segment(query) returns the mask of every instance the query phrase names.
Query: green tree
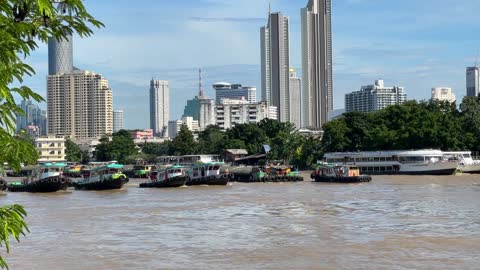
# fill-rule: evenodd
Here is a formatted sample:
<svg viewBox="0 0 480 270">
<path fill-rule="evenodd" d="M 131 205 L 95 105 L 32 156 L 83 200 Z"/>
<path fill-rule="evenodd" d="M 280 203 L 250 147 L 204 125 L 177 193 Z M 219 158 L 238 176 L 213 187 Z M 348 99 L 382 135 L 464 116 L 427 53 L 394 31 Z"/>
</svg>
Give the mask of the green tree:
<svg viewBox="0 0 480 270">
<path fill-rule="evenodd" d="M 302 137 L 297 133 L 287 132 L 282 129 L 271 141 L 271 146 L 272 150 L 269 154 L 270 159 L 284 160 L 286 163 L 286 165 L 289 165 L 291 160 L 293 159 L 296 154 L 300 155 L 299 151 L 301 151 L 302 143 Z"/>
<path fill-rule="evenodd" d="M 69 139 L 67 139 L 65 143 L 65 148 L 66 146 L 65 152 L 66 156 L 66 160 L 72 162 L 82 162 L 84 152 L 82 152 L 80 148 L 76 143 Z"/>
<path fill-rule="evenodd" d="M 86 10 L 81 0 L 67 0 L 55 7 L 52 0 L 6 0 L 0 2 L 0 128 L 0 164 L 7 162 L 14 170 L 20 171 L 22 162 L 33 163 L 37 160 L 38 154 L 34 146 L 20 136 L 14 135 L 16 123 L 16 115 L 22 115 L 26 113 L 16 106 L 15 95 L 27 100 L 32 99 L 38 102 L 43 101 L 42 97 L 26 86 L 22 85 L 24 77 L 34 75 L 34 69 L 24 62 L 32 51 L 38 48 L 38 42 L 46 43 L 50 37 L 61 39 L 74 32 L 83 37 L 88 36 L 93 33 L 89 26 L 99 27 L 103 26 L 100 22 L 94 19 Z M 8 206 L 1 209 L 0 224 L 0 246 L 6 246 L 9 252 L 8 242 L 10 235 L 17 239 L 22 235 L 26 226 L 23 220 L 26 213 L 20 206 Z M 0 267 L 5 269 L 7 265 L 0 256 Z"/>
<path fill-rule="evenodd" d="M 171 147 L 171 154 L 179 156 L 183 155 L 187 155 L 196 154 L 197 150 L 197 144 L 194 139 L 193 133 L 190 131 L 186 125 L 182 125 L 182 126 L 179 132 L 176 137 L 172 140 Z"/>
<path fill-rule="evenodd" d="M 251 154 L 261 153 L 263 148 L 263 144 L 267 144 L 269 140 L 266 134 L 265 130 L 261 129 L 257 124 L 251 123 L 243 124 L 237 125 L 226 132 L 229 141 L 238 140 L 242 141 L 245 145 L 247 151 Z"/>
<path fill-rule="evenodd" d="M 170 141 L 166 141 L 162 143 L 147 143 L 143 144 L 142 149 L 142 153 L 144 153 L 148 155 L 152 155 L 158 157 L 158 156 L 162 156 L 169 155 L 170 149 Z"/>
<path fill-rule="evenodd" d="M 96 148 L 96 159 L 99 161 L 108 161 L 115 160 L 121 163 L 125 163 L 127 161 L 126 158 L 130 156 L 138 153 L 138 148 L 137 150 L 132 138 L 131 137 L 129 132 L 125 130 L 121 130 L 113 134 L 111 139 L 107 136 L 103 136 L 100 140 L 100 144 Z"/>
<path fill-rule="evenodd" d="M 198 146 L 199 153 L 204 154 L 216 154 L 221 155 L 226 148 L 228 140 L 226 133 L 218 126 L 214 126 L 209 126 L 203 131 L 199 133 Z"/>
<path fill-rule="evenodd" d="M 292 133 L 295 129 L 295 128 L 294 124 L 287 122 L 283 122 L 276 120 L 266 118 L 259 122 L 258 127 L 265 131 L 265 133 L 267 137 L 272 139 L 276 137 L 279 133 L 283 132 L 288 133 Z"/>
</svg>

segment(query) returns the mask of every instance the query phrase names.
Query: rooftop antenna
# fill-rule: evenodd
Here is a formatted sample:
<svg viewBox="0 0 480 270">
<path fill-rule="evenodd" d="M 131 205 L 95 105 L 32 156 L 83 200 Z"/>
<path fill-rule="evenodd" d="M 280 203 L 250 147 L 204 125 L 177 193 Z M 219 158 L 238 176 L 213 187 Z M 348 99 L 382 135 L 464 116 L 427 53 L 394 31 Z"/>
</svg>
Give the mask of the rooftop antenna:
<svg viewBox="0 0 480 270">
<path fill-rule="evenodd" d="M 199 97 L 203 97 L 203 92 L 202 77 L 202 70 L 203 69 L 199 68 L 199 82 L 198 93 Z"/>
</svg>

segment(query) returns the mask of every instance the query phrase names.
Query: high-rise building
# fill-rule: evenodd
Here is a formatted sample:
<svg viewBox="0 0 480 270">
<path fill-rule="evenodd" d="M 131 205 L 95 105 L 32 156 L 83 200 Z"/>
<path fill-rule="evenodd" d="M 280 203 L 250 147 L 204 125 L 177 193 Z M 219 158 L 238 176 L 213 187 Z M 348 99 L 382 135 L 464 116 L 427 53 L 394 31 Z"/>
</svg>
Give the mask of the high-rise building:
<svg viewBox="0 0 480 270">
<path fill-rule="evenodd" d="M 48 44 L 48 51 L 49 71 L 49 75 L 56 75 L 64 73 L 69 73 L 74 70 L 73 63 L 73 39 L 71 35 L 70 35 L 65 38 L 61 39 L 50 38 Z"/>
<path fill-rule="evenodd" d="M 476 67 L 468 67 L 466 71 L 466 78 L 467 96 L 471 96 L 476 97 L 480 94 L 480 67 L 474 66 Z"/>
<path fill-rule="evenodd" d="M 327 122 L 328 116 L 328 112 L 333 110 L 333 92 L 332 51 L 331 9 L 331 0 L 309 0 L 307 6 L 301 10 L 301 17 L 302 25 L 301 29 L 302 43 L 302 75 L 303 79 L 302 98 L 302 121 L 304 127 L 321 128 L 323 124 Z"/>
<path fill-rule="evenodd" d="M 108 80 L 101 75 L 90 71 L 76 70 L 69 73 L 64 73 L 57 75 L 51 75 L 47 76 L 47 98 L 48 132 L 49 135 L 70 137 L 75 140 L 80 141 L 99 137 L 113 133 L 113 120 L 112 91 L 109 87 Z"/>
<path fill-rule="evenodd" d="M 180 131 L 182 126 L 185 125 L 194 135 L 194 137 L 198 137 L 199 128 L 199 124 L 197 120 L 193 120 L 193 117 L 187 116 L 189 117 L 184 117 L 180 120 L 177 120 L 169 121 L 168 132 L 169 136 L 167 136 L 171 139 L 174 139 Z"/>
<path fill-rule="evenodd" d="M 221 103 L 216 105 L 216 124 L 220 127 L 226 130 L 231 128 L 236 125 L 248 123 L 257 123 L 266 118 L 277 119 L 276 108 L 272 106 L 268 106 L 266 102 L 264 101 L 257 103 L 250 103 L 246 100 L 230 99 L 224 99 Z"/>
<path fill-rule="evenodd" d="M 345 104 L 346 112 L 360 111 L 361 112 L 371 112 L 383 109 L 389 106 L 401 104 L 407 101 L 407 95 L 403 87 L 394 86 L 392 87 L 386 87 L 383 80 L 377 80 L 374 85 L 362 86 L 361 90 L 347 94 L 346 93 Z"/>
<path fill-rule="evenodd" d="M 168 81 L 156 80 L 152 79 L 150 85 L 150 128 L 154 130 L 155 135 L 159 136 L 164 137 L 168 136 L 168 125 L 170 113 L 169 106 L 169 85 Z"/>
<path fill-rule="evenodd" d="M 215 119 L 215 100 L 203 97 L 203 98 L 200 99 L 199 114 L 199 127 L 200 131 L 201 131 L 205 130 L 208 126 L 216 124 Z"/>
<path fill-rule="evenodd" d="M 290 112 L 289 119 L 290 123 L 294 124 L 296 128 L 300 129 L 302 127 L 301 120 L 301 79 L 297 77 L 296 71 L 292 68 L 290 70 L 290 74 L 289 97 L 289 104 Z"/>
<path fill-rule="evenodd" d="M 432 92 L 431 99 L 434 100 L 443 101 L 447 101 L 451 103 L 455 102 L 456 100 L 455 94 L 453 92 L 452 88 L 444 87 L 435 87 L 437 88 L 432 88 Z"/>
<path fill-rule="evenodd" d="M 124 117 L 124 111 L 122 110 L 114 110 L 113 113 L 113 132 L 117 132 L 123 129 Z"/>
<path fill-rule="evenodd" d="M 23 100 L 19 106 L 25 114 L 23 115 L 17 115 L 17 131 L 20 131 L 21 129 L 34 130 L 31 134 L 35 134 L 35 138 L 37 135 L 44 136 L 47 134 L 47 118 L 46 111 L 41 109 L 38 105 L 33 104 L 31 100 Z"/>
<path fill-rule="evenodd" d="M 243 99 L 248 101 L 252 103 L 256 103 L 256 93 L 257 89 L 255 87 L 243 86 L 240 84 L 231 84 L 224 82 L 214 83 L 213 87 L 216 93 L 216 103 L 220 103 L 222 99 L 239 99 L 239 100 Z"/>
<path fill-rule="evenodd" d="M 289 19 L 280 13 L 269 13 L 267 26 L 261 28 L 261 64 L 262 86 L 262 100 L 266 101 L 269 106 L 274 106 L 278 108 L 279 120 L 284 122 L 289 120 L 289 70 L 290 66 L 289 57 Z"/>
</svg>

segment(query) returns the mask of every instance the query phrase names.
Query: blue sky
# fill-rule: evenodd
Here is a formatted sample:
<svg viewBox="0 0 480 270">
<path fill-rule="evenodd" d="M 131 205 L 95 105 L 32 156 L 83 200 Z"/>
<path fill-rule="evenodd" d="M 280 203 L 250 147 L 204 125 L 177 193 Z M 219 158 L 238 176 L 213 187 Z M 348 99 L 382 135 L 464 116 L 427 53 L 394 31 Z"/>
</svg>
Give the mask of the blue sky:
<svg viewBox="0 0 480 270">
<path fill-rule="evenodd" d="M 106 28 L 97 31 L 93 37 L 86 39 L 76 38 L 74 42 L 74 62 L 77 67 L 101 73 L 109 79 L 114 95 L 114 107 L 125 109 L 125 127 L 130 128 L 148 128 L 148 93 L 149 81 L 152 77 L 170 81 L 171 119 L 180 118 L 187 100 L 197 93 L 197 68 L 202 67 L 204 71 L 204 82 L 206 93 L 213 98 L 211 86 L 214 82 L 221 81 L 257 86 L 260 97 L 259 40 L 259 28 L 265 24 L 270 1 L 273 11 L 280 11 L 290 17 L 290 44 L 291 66 L 301 69 L 300 10 L 308 0 L 183 0 L 179 1 L 163 0 L 86 0 L 85 4 L 94 16 L 106 24 Z M 359 89 L 361 85 L 371 84 L 375 79 L 384 79 L 387 85 L 400 85 L 406 88 L 409 99 L 428 99 L 433 86 L 453 87 L 458 99 L 465 95 L 465 68 L 474 64 L 477 52 L 480 47 L 478 16 L 480 1 L 464 0 L 333 0 L 334 96 L 334 109 L 344 108 L 344 94 Z M 37 71 L 37 75 L 27 80 L 28 84 L 41 94 L 45 94 L 45 78 L 48 69 L 46 44 L 27 59 Z"/>
</svg>

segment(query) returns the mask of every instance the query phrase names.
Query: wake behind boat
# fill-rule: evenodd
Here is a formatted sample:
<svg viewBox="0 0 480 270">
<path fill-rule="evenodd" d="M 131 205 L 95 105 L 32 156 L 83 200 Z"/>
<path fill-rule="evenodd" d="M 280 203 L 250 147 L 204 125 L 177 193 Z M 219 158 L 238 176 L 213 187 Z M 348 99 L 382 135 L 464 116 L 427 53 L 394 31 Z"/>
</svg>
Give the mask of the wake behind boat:
<svg viewBox="0 0 480 270">
<path fill-rule="evenodd" d="M 83 179 L 74 183 L 73 185 L 76 190 L 106 190 L 121 189 L 125 184 L 129 182 L 128 177 L 122 173 L 123 165 L 119 164 L 109 164 L 105 165 L 91 168 L 84 167 L 81 171 L 83 176 Z"/>
<path fill-rule="evenodd" d="M 166 168 L 166 169 L 155 172 L 151 175 L 151 181 L 139 184 L 139 188 L 172 188 L 184 186 L 189 179 L 188 168 L 183 166 L 176 165 L 171 167 Z"/>
<path fill-rule="evenodd" d="M 36 168 L 30 177 L 25 179 L 21 182 L 14 182 L 7 187 L 10 192 L 22 192 L 45 193 L 56 192 L 62 190 L 66 190 L 71 182 L 69 178 L 65 177 L 63 174 L 63 170 L 67 164 L 61 163 L 56 164 L 52 163 L 47 163 Z"/>
</svg>

